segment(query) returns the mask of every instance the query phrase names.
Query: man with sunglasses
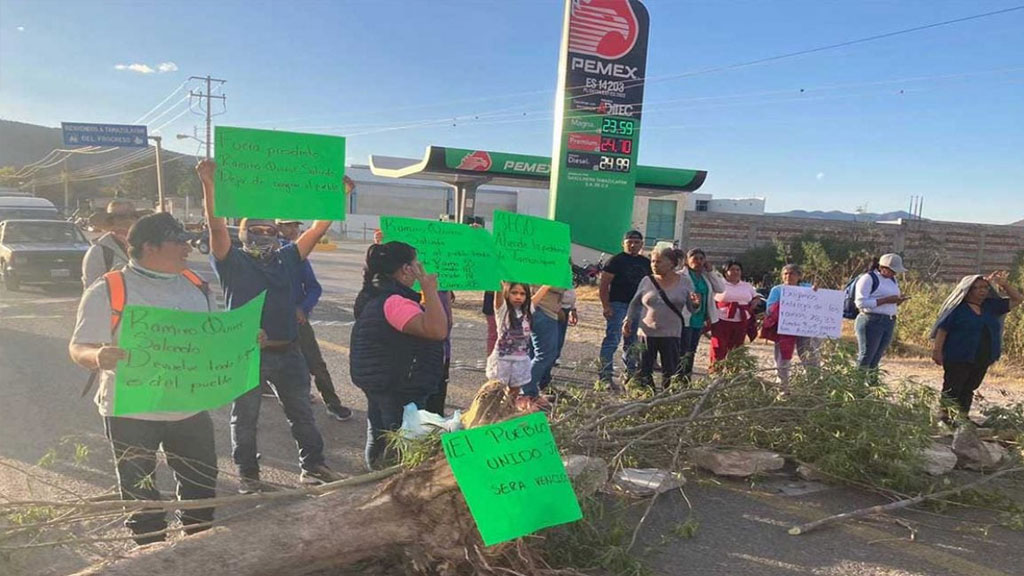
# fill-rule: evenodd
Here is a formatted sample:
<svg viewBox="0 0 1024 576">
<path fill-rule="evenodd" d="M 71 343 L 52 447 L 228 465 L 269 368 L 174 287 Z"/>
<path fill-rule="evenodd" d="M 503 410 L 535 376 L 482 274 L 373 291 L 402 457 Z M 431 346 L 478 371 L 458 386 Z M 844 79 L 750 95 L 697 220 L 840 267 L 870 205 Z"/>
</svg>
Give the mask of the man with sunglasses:
<svg viewBox="0 0 1024 576">
<path fill-rule="evenodd" d="M 261 352 L 261 380 L 269 382 L 283 407 L 293 436 L 298 446 L 301 472 L 300 479 L 304 484 L 322 484 L 343 478 L 325 465 L 323 439 L 315 423 L 310 400 L 310 372 L 299 343 L 299 329 L 295 310 L 296 294 L 293 280 L 299 273 L 303 262 L 330 226 L 331 221 L 317 221 L 291 244 L 282 248 L 275 220 L 244 218 L 240 223 L 239 237 L 243 248 L 232 247 L 224 218 L 214 216 L 215 189 L 214 180 L 216 165 L 212 160 L 203 160 L 196 167 L 203 187 L 204 209 L 209 229 L 211 257 L 224 291 L 227 307 L 234 310 L 266 291 L 261 327 L 266 332 L 266 342 Z M 257 453 L 257 429 L 261 400 L 260 388 L 255 388 L 235 400 L 231 414 L 232 456 L 241 476 L 239 492 L 244 494 L 262 491 Z"/>
</svg>

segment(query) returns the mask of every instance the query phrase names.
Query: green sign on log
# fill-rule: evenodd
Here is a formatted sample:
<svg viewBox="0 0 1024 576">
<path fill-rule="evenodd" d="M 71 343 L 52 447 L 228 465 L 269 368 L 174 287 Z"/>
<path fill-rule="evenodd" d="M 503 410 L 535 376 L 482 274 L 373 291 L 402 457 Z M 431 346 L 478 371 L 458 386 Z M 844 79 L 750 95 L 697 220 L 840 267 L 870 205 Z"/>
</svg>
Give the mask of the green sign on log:
<svg viewBox="0 0 1024 576">
<path fill-rule="evenodd" d="M 485 544 L 489 546 L 517 538 L 544 528 L 580 520 L 582 514 L 544 413 L 536 413 L 486 426 L 445 434 L 441 437 L 444 452 Z"/>
</svg>

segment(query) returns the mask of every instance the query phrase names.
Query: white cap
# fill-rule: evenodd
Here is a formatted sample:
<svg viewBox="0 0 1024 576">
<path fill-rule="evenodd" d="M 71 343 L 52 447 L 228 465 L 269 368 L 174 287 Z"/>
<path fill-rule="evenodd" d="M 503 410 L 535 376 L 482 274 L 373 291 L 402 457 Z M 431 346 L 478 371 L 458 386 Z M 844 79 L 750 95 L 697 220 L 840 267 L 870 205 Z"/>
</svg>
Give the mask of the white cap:
<svg viewBox="0 0 1024 576">
<path fill-rule="evenodd" d="M 902 257 L 898 254 L 892 253 L 882 255 L 879 259 L 879 267 L 886 267 L 891 269 L 897 273 L 906 273 L 907 269 L 903 265 Z"/>
</svg>

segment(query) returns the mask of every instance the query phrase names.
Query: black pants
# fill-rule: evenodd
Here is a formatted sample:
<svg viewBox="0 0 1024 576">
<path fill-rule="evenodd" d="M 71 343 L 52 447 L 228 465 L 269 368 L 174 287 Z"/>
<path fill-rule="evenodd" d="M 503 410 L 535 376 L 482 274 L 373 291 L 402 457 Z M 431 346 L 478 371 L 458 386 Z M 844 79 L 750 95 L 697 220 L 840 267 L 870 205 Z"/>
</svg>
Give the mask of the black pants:
<svg viewBox="0 0 1024 576">
<path fill-rule="evenodd" d="M 427 398 L 424 409 L 430 412 L 443 416 L 445 415 L 446 396 L 450 374 L 450 359 L 444 361 L 442 378 L 440 382 L 438 390 Z"/>
<path fill-rule="evenodd" d="M 662 374 L 661 383 L 663 389 L 668 387 L 672 378 L 680 375 L 681 365 L 681 358 L 680 339 L 673 337 L 645 337 L 645 346 L 641 358 L 639 378 L 644 384 L 653 387 L 653 370 L 656 357 L 660 357 L 661 370 Z"/>
<path fill-rule="evenodd" d="M 961 416 L 966 417 L 972 405 L 974 393 L 980 386 L 987 372 L 989 362 L 961 363 L 943 363 L 944 373 L 943 385 L 941 395 L 945 401 L 953 403 L 959 407 Z"/>
<path fill-rule="evenodd" d="M 202 412 L 187 419 L 176 421 L 151 421 L 120 417 L 107 417 L 104 422 L 106 434 L 111 444 L 117 472 L 121 500 L 160 500 L 160 494 L 156 487 L 154 475 L 157 461 L 157 450 L 162 446 L 169 466 L 173 470 L 177 485 L 176 493 L 179 500 L 191 500 L 215 497 L 218 471 L 212 420 L 208 412 Z M 136 535 L 135 542 L 141 545 L 165 540 L 164 535 L 144 537 L 138 535 L 165 530 L 167 526 L 165 511 L 161 510 L 143 510 L 131 514 L 124 524 Z M 214 508 L 178 511 L 177 515 L 188 535 L 207 528 L 190 528 L 191 525 L 212 522 L 214 514 Z"/>
<path fill-rule="evenodd" d="M 400 429 L 403 421 L 403 410 L 405 405 L 409 403 L 415 403 L 419 409 L 425 409 L 426 397 L 417 397 L 412 395 L 399 393 L 395 394 L 372 393 L 364 391 L 367 399 L 367 435 L 364 458 L 367 469 L 372 470 L 378 470 L 394 463 L 395 455 L 388 450 L 387 432 Z"/>
<path fill-rule="evenodd" d="M 319 392 L 324 403 L 329 406 L 337 406 L 341 404 L 340 400 L 334 388 L 333 382 L 328 370 L 315 335 L 312 325 L 308 321 L 298 324 L 298 340 L 302 353 L 305 358 L 315 386 Z"/>
<path fill-rule="evenodd" d="M 702 330 L 683 326 L 679 340 L 681 360 L 680 363 L 680 375 L 687 377 L 691 376 L 694 365 L 696 351 L 699 345 Z"/>
</svg>

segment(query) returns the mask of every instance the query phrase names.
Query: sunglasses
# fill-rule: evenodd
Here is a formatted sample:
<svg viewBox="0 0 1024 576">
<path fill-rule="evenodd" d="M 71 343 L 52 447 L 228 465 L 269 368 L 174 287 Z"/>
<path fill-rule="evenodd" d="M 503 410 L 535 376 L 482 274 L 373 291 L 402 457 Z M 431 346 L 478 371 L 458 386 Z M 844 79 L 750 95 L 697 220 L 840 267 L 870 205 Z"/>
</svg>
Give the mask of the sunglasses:
<svg viewBox="0 0 1024 576">
<path fill-rule="evenodd" d="M 278 232 L 277 228 L 273 226 L 257 225 L 251 226 L 246 228 L 248 234 L 252 235 L 263 236 L 277 236 Z"/>
</svg>

